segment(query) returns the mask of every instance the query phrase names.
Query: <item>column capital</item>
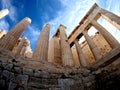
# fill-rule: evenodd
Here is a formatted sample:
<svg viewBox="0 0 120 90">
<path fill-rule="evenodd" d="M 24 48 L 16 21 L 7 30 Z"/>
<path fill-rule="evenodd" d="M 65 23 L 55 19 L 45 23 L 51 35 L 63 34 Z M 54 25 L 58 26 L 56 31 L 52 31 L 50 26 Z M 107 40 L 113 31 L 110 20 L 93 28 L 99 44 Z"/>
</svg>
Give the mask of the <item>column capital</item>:
<svg viewBox="0 0 120 90">
<path fill-rule="evenodd" d="M 46 28 L 50 28 L 50 24 L 48 23 L 46 23 L 43 27 L 43 28 L 48 27 Z"/>
<path fill-rule="evenodd" d="M 61 24 L 60 23 L 59 29 L 64 28 L 64 30 L 68 28 L 67 27 Z"/>
<path fill-rule="evenodd" d="M 26 17 L 22 20 L 26 20 L 24 21 L 31 23 L 31 19 L 28 17 Z"/>
<path fill-rule="evenodd" d="M 60 31 L 58 30 L 65 30 L 67 27 L 61 24 L 60 24 L 55 33 L 53 36 L 58 36 Z"/>
<path fill-rule="evenodd" d="M 77 37 L 74 41 L 75 43 L 75 41 L 79 42 L 79 39 Z"/>
</svg>

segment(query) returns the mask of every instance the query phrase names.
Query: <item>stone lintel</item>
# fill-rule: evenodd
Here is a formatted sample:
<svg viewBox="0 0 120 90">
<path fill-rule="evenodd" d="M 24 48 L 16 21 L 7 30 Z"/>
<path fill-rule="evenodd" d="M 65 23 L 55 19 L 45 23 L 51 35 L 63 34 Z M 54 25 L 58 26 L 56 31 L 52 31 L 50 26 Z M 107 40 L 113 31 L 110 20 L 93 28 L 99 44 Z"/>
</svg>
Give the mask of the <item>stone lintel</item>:
<svg viewBox="0 0 120 90">
<path fill-rule="evenodd" d="M 101 8 L 100 13 L 103 19 L 104 18 L 105 19 L 112 24 L 117 28 L 120 30 L 120 16 L 118 16 L 111 12 L 104 9 L 102 9 Z"/>
<path fill-rule="evenodd" d="M 83 23 L 86 19 L 91 13 L 92 11 L 93 13 L 93 10 L 97 7 L 99 6 L 95 3 L 86 14 L 81 20 L 79 23 L 79 25 L 77 25 L 69 36 L 68 39 L 71 37 L 74 32 L 78 29 L 81 24 L 83 24 Z"/>
<path fill-rule="evenodd" d="M 83 24 L 83 23 L 86 19 L 93 11 L 94 9 L 100 7 L 95 3 L 89 10 L 86 14 L 85 16 L 84 14 L 84 16 L 80 22 L 79 23 L 80 25 Z"/>
<path fill-rule="evenodd" d="M 95 4 L 93 6 L 88 12 L 85 16 L 84 18 L 83 16 L 83 18 L 79 24 L 77 27 L 76 25 L 76 27 L 68 37 L 68 41 L 71 47 L 73 45 L 71 45 L 74 41 L 83 31 L 83 30 L 88 29 L 91 27 L 90 22 L 94 19 L 98 20 L 96 19 L 98 19 L 100 15 L 99 16 L 99 12 L 101 8 L 97 6 L 99 5 Z"/>
</svg>

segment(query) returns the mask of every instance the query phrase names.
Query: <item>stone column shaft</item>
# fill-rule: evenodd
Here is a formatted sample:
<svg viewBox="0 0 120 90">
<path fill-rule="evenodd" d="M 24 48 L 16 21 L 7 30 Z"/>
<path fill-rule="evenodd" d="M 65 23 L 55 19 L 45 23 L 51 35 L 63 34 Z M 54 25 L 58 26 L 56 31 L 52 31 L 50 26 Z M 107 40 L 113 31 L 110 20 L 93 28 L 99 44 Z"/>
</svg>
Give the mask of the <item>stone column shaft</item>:
<svg viewBox="0 0 120 90">
<path fill-rule="evenodd" d="M 33 58 L 35 58 L 37 60 L 47 60 L 48 54 L 48 49 L 49 39 L 50 25 L 48 24 L 46 24 L 44 28 L 42 30 L 38 39 L 35 49 L 33 54 Z"/>
<path fill-rule="evenodd" d="M 0 41 L 0 47 L 1 47 L 8 50 L 12 50 L 17 42 L 20 36 L 23 32 L 25 29 L 31 22 L 30 18 L 25 18 L 21 21 L 16 25 L 14 25 L 16 26 L 12 28 L 5 36 L 6 37 L 2 37 L 4 38 Z"/>
<path fill-rule="evenodd" d="M 78 42 L 78 40 L 74 40 L 74 44 L 75 44 L 78 56 L 81 66 L 87 66 L 87 63 L 83 53 L 81 48 Z"/>
<path fill-rule="evenodd" d="M 7 15 L 9 13 L 8 9 L 4 9 L 0 11 L 0 19 Z"/>
<path fill-rule="evenodd" d="M 17 48 L 16 53 L 16 55 L 20 55 L 21 51 L 23 47 L 27 47 L 24 45 L 27 44 L 26 38 L 22 38 L 21 42 L 20 43 Z"/>
<path fill-rule="evenodd" d="M 24 56 L 25 55 L 27 46 L 23 46 L 21 50 L 20 54 Z"/>
<path fill-rule="evenodd" d="M 68 42 L 67 36 L 65 32 L 66 27 L 62 25 L 60 25 L 59 28 L 60 35 L 61 45 L 61 51 L 63 64 L 66 66 L 68 65 L 69 66 L 73 66 L 74 64 L 72 53 L 70 46 Z"/>
<path fill-rule="evenodd" d="M 101 16 L 112 24 L 120 30 L 120 17 L 106 10 L 102 9 L 100 11 Z"/>
<path fill-rule="evenodd" d="M 97 47 L 94 42 L 91 38 L 87 33 L 87 31 L 83 31 L 83 34 L 85 38 L 86 39 L 89 46 L 92 52 L 94 57 L 95 57 L 96 60 L 99 60 L 102 56 L 99 49 Z"/>
<path fill-rule="evenodd" d="M 102 34 L 102 35 L 110 45 L 113 49 L 114 48 L 120 46 L 119 42 L 109 33 L 106 29 L 97 22 L 94 20 L 90 23 Z"/>
</svg>

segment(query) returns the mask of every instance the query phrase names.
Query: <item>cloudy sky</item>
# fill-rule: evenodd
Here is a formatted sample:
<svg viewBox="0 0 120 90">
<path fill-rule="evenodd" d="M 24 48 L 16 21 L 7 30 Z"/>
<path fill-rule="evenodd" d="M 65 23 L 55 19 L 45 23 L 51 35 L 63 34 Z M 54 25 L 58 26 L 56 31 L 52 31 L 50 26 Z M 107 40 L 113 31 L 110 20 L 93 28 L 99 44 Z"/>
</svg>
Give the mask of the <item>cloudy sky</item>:
<svg viewBox="0 0 120 90">
<path fill-rule="evenodd" d="M 32 49 L 33 51 L 38 37 L 38 35 L 39 35 L 43 25 L 48 22 L 51 26 L 50 36 L 52 36 L 60 24 L 67 26 L 67 30 L 66 31 L 68 36 L 74 28 L 79 23 L 82 18 L 93 4 L 96 2 L 99 6 L 112 12 L 120 16 L 120 1 L 118 0 L 0 0 L 0 10 L 7 8 L 9 9 L 9 14 L 5 17 L 1 19 L 0 20 L 0 30 L 4 28 L 7 32 L 8 31 L 16 24 L 22 19 L 25 17 L 28 17 L 32 19 L 32 22 L 25 31 L 22 35 L 21 37 L 25 36 L 30 40 Z M 112 26 L 104 20 L 100 19 L 99 22 L 103 25 L 104 25 L 106 29 L 110 31 L 120 42 L 120 32 L 116 28 Z M 93 29 L 94 31 L 94 28 Z"/>
</svg>

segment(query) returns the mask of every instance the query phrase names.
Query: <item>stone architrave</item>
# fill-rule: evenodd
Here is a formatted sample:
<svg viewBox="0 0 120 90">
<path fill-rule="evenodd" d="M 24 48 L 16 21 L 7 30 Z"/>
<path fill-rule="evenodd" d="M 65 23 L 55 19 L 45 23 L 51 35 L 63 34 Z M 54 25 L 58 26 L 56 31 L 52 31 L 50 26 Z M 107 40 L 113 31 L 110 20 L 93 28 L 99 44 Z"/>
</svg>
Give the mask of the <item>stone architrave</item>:
<svg viewBox="0 0 120 90">
<path fill-rule="evenodd" d="M 115 14 L 103 9 L 101 9 L 100 12 L 101 16 L 112 24 L 120 30 L 120 17 L 116 15 Z"/>
<path fill-rule="evenodd" d="M 50 26 L 49 24 L 46 24 L 43 28 L 38 39 L 35 49 L 33 53 L 33 58 L 35 58 L 37 60 L 47 60 L 48 56 L 48 50 L 49 40 Z"/>
<path fill-rule="evenodd" d="M 22 20 L 9 31 L 5 36 L 6 37 L 2 37 L 4 38 L 0 41 L 0 47 L 8 50 L 12 51 L 12 50 L 16 44 L 20 36 L 27 27 L 31 22 L 31 19 L 27 17 Z"/>
</svg>

